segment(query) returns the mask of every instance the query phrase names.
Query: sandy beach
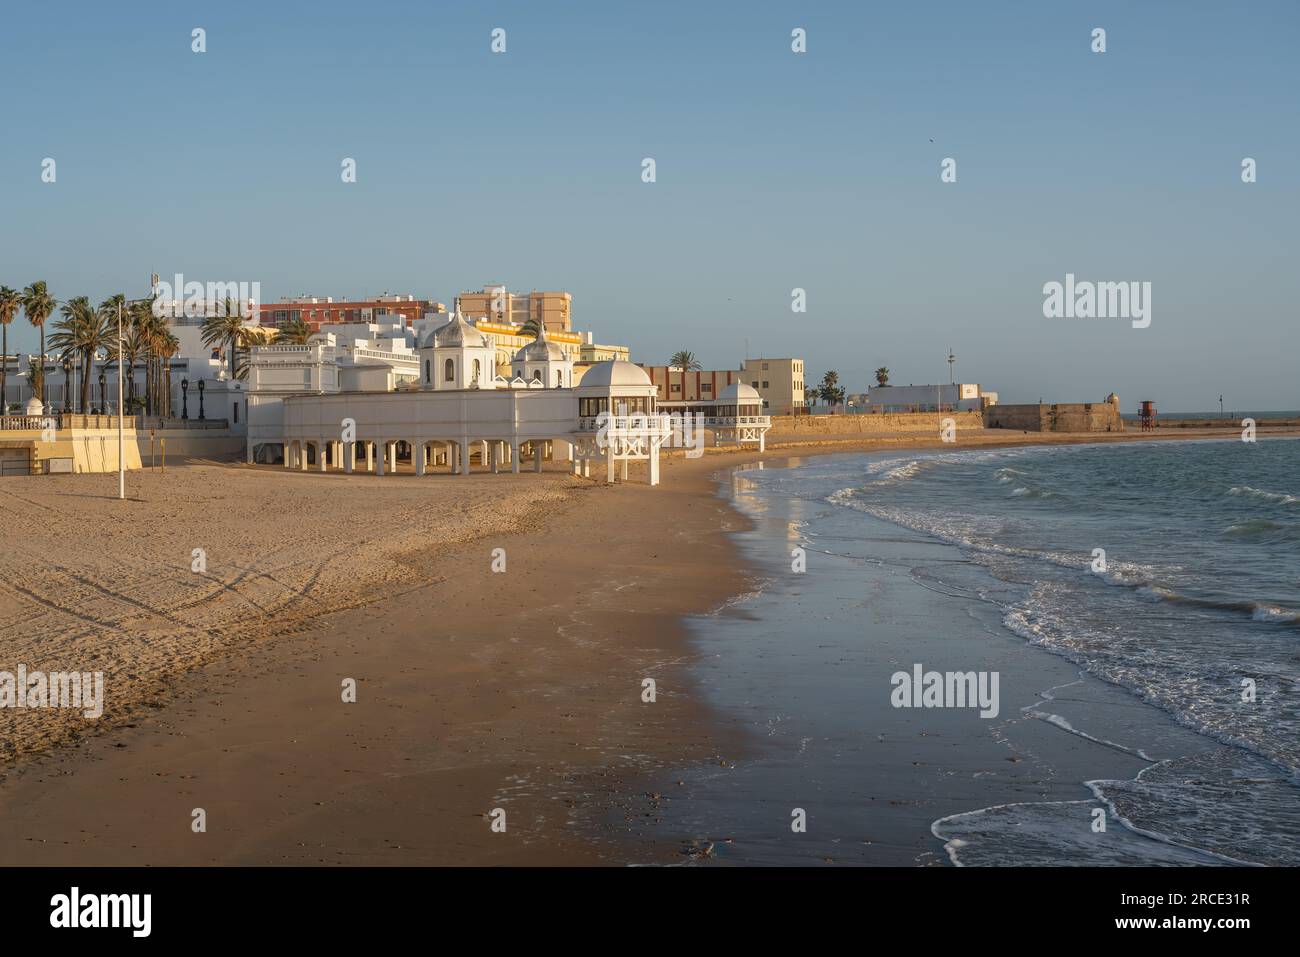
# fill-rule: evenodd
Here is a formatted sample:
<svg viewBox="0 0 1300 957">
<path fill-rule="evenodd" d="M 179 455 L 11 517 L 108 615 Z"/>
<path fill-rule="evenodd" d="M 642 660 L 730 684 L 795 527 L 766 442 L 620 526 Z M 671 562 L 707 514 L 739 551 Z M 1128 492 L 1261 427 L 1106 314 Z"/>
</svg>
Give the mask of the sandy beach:
<svg viewBox="0 0 1300 957">
<path fill-rule="evenodd" d="M 699 658 L 680 621 L 744 592 L 754 572 L 730 534 L 750 524 L 715 494 L 714 474 L 730 465 L 847 450 L 940 447 L 941 443 L 904 435 L 893 439 L 822 443 L 665 461 L 662 486 L 604 485 L 555 469 L 536 475 L 409 476 L 322 475 L 218 463 L 194 463 L 128 476 L 128 503 L 114 500 L 115 475 L 8 478 L 0 485 L 0 667 L 105 672 L 105 714 L 93 722 L 68 709 L 0 709 L 0 818 L 6 825 L 4 864 L 581 864 L 682 859 L 680 841 L 645 837 L 659 815 L 663 772 L 682 767 L 733 767 L 747 753 L 746 731 L 721 721 L 688 670 Z M 1125 441 L 1237 434 L 1181 430 L 1172 433 L 1077 436 L 986 432 L 963 434 L 960 446 Z M 341 700 L 344 679 L 356 679 L 356 703 Z M 646 678 L 657 683 L 654 704 L 641 700 Z M 492 830 L 493 810 L 506 813 L 505 833 Z M 193 811 L 202 808 L 207 831 L 192 830 Z M 497 548 L 505 549 L 505 572 L 491 570 Z"/>
</svg>

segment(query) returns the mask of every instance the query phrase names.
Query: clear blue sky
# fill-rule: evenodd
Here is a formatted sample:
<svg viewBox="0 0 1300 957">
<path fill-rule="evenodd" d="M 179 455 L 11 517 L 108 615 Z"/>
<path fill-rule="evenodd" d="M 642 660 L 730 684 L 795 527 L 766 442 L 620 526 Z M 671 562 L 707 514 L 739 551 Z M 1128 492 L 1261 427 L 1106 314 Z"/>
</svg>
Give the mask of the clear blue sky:
<svg viewBox="0 0 1300 957">
<path fill-rule="evenodd" d="M 1246 409 L 1300 408 L 1300 270 L 1296 264 L 1300 179 L 1300 3 L 1286 2 L 689 3 L 553 2 L 169 2 L 10 4 L 0 38 L 0 106 L 5 120 L 0 161 L 0 281 L 16 287 L 44 277 L 56 296 L 145 295 L 149 271 L 204 280 L 261 281 L 264 300 L 304 291 L 339 297 L 402 291 L 444 300 L 488 282 L 573 292 L 575 323 L 653 363 L 690 348 L 708 368 L 731 367 L 749 355 L 803 356 L 816 376 L 833 367 L 854 392 L 884 363 L 897 383 L 947 381 L 946 350 L 956 349 L 958 377 L 999 391 L 1004 401 L 1095 400 L 1116 389 L 1129 412 L 1145 397 L 1168 409 Z M 1044 319 L 1041 286 L 1070 272 L 1083 279 L 1152 281 L 1153 324 L 1141 331 L 1122 321 Z M 1241 157 L 1258 160 L 1258 183 L 1240 183 Z M 808 314 L 791 314 L 791 288 L 807 289 Z M 358 183 L 340 182 L 342 157 L 358 160 Z M 958 183 L 940 183 L 939 162 L 957 159 Z M 808 53 L 791 53 L 790 30 L 808 30 Z M 505 55 L 488 50 L 493 27 L 508 31 Z M 57 184 L 40 182 L 42 158 L 57 159 Z M 1090 52 L 1091 29 L 1107 29 L 1107 53 Z M 10 329 L 25 349 L 35 338 L 22 317 Z M 640 161 L 657 160 L 658 183 L 641 183 Z M 191 53 L 192 28 L 206 28 L 208 52 Z"/>
</svg>

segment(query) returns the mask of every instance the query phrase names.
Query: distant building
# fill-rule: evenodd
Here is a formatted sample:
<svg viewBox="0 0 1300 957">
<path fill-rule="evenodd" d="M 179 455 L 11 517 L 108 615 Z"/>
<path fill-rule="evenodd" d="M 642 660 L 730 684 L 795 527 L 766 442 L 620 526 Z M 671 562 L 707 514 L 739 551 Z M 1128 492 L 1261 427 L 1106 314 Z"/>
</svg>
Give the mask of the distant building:
<svg viewBox="0 0 1300 957">
<path fill-rule="evenodd" d="M 746 359 L 739 370 L 687 370 L 674 366 L 642 366 L 658 389 L 660 402 L 688 402 L 711 401 L 718 398 L 725 387 L 740 381 L 756 390 L 761 399 L 763 415 L 794 415 L 804 409 L 804 361 L 792 358 L 776 359 Z"/>
<path fill-rule="evenodd" d="M 462 292 L 459 297 L 461 313 L 468 319 L 485 318 L 499 323 L 523 325 L 530 319 L 536 319 L 543 323 L 548 332 L 569 332 L 572 328 L 572 296 L 566 291 L 534 291 L 524 294 L 510 292 L 502 284 L 491 284 L 476 292 Z"/>
<path fill-rule="evenodd" d="M 854 412 L 878 413 L 894 412 L 967 411 L 980 411 L 987 406 L 997 404 L 997 393 L 984 391 L 978 384 L 946 384 L 942 385 L 875 386 L 869 389 L 867 393 L 850 395 L 848 400 Z"/>
<path fill-rule="evenodd" d="M 745 381 L 760 394 L 765 414 L 774 415 L 798 414 L 806 407 L 804 371 L 804 360 L 791 358 L 756 358 L 746 359 L 742 367 Z"/>
<path fill-rule="evenodd" d="M 301 320 L 317 331 L 322 324 L 340 324 L 400 321 L 409 326 L 429 313 L 441 313 L 446 320 L 446 306 L 440 302 L 418 299 L 410 295 L 384 295 L 373 299 L 355 300 L 336 300 L 332 297 L 286 297 L 274 303 L 264 303 L 259 306 L 260 325 L 279 328 L 291 321 Z"/>
</svg>

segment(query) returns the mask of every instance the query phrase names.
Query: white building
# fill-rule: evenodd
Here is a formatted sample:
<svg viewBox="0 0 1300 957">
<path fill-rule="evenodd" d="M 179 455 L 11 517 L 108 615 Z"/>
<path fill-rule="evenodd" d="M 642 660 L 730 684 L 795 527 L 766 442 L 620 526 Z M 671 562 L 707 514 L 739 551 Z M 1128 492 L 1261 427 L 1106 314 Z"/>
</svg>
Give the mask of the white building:
<svg viewBox="0 0 1300 957">
<path fill-rule="evenodd" d="M 878 386 L 869 388 L 868 393 L 851 395 L 848 399 L 853 411 L 870 413 L 883 412 L 974 411 L 981 411 L 985 404 L 997 404 L 997 393 L 985 392 L 978 384 L 949 384 L 939 385 Z"/>
<path fill-rule="evenodd" d="M 416 476 L 439 467 L 468 475 L 474 462 L 494 472 L 507 465 L 516 473 L 525 458 L 540 472 L 544 458 L 572 463 L 573 472 L 590 475 L 592 462 L 604 462 L 607 481 L 614 481 L 619 465 L 626 480 L 629 461 L 647 461 L 650 485 L 659 483 L 659 451 L 673 431 L 665 416 L 658 415 L 655 387 L 642 369 L 628 362 L 613 360 L 592 364 L 575 387 L 573 356 L 544 332 L 513 355 L 509 377 L 497 374 L 497 343 L 456 312 L 442 326 L 421 329 L 415 349 L 419 380 L 407 387 L 347 388 L 346 361 L 337 342 L 324 337 L 306 346 L 267 346 L 251 350 L 247 460 L 268 462 L 282 456 L 286 468 L 393 473 L 405 462 Z M 761 441 L 767 424 L 737 421 L 734 406 L 730 415 L 715 414 L 714 427 L 730 437 Z M 754 411 L 745 395 L 745 412 Z"/>
</svg>

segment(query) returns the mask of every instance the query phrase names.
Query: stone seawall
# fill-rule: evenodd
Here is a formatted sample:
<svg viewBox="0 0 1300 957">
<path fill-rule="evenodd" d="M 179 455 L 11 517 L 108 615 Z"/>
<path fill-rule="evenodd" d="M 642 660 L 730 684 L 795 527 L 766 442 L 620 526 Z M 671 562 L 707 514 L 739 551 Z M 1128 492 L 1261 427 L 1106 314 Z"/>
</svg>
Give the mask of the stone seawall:
<svg viewBox="0 0 1300 957">
<path fill-rule="evenodd" d="M 997 428 L 1027 431 L 1082 432 L 1124 432 L 1125 428 L 1116 405 L 1108 402 L 1093 403 L 1071 403 L 991 406 L 984 412 L 985 426 L 991 429 Z"/>
<path fill-rule="evenodd" d="M 983 429 L 981 414 L 973 412 L 954 412 L 950 413 L 921 413 L 779 416 L 771 417 L 771 428 L 767 437 L 768 442 L 839 439 L 915 433 L 939 434 L 944 419 L 952 418 L 959 430 Z"/>
</svg>

